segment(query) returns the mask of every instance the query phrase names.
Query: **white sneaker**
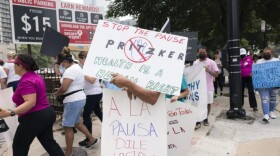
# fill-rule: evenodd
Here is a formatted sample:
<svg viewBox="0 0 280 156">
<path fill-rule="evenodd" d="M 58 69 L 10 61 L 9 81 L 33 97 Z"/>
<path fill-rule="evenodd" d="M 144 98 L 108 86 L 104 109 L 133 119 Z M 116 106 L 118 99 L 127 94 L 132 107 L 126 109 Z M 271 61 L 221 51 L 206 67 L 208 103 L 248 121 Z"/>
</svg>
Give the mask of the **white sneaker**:
<svg viewBox="0 0 280 156">
<path fill-rule="evenodd" d="M 268 123 L 270 118 L 269 119 L 269 115 L 267 114 L 265 114 L 263 118 L 263 121 Z"/>
<path fill-rule="evenodd" d="M 274 112 L 270 112 L 269 117 L 272 119 L 276 119 L 276 114 L 275 116 Z"/>
</svg>

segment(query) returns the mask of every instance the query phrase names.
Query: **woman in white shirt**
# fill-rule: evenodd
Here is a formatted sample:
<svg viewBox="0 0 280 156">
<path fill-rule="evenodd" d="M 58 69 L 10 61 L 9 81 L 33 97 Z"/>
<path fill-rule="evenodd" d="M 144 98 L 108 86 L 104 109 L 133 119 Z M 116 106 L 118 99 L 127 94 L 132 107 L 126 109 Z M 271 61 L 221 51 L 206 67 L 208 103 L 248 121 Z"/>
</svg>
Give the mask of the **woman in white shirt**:
<svg viewBox="0 0 280 156">
<path fill-rule="evenodd" d="M 7 59 L 9 60 L 5 63 L 3 67 L 5 72 L 6 72 L 7 76 L 7 87 L 13 87 L 13 91 L 15 91 L 19 82 L 20 76 L 15 73 L 14 66 L 14 61 L 16 57 L 16 53 L 12 51 L 10 51 L 7 55 Z"/>
<path fill-rule="evenodd" d="M 61 79 L 61 86 L 56 93 L 56 96 L 59 96 L 72 93 L 71 95 L 66 96 L 63 101 L 64 109 L 62 125 L 65 131 L 66 147 L 66 151 L 65 155 L 68 156 L 73 155 L 72 150 L 74 138 L 73 126 L 74 127 L 81 131 L 89 140 L 85 148 L 92 148 L 94 144 L 98 143 L 98 139 L 93 137 L 84 124 L 80 122 L 80 115 L 85 105 L 86 100 L 86 96 L 83 91 L 84 85 L 84 76 L 81 67 L 75 63 L 70 53 L 70 49 L 68 47 L 64 47 L 62 51 L 59 55 L 63 56 L 59 61 L 64 68 L 66 69 Z"/>
<path fill-rule="evenodd" d="M 102 114 L 103 116 L 100 106 L 100 101 L 102 97 L 102 90 L 100 84 L 99 79 L 85 75 L 84 78 L 85 79 L 84 84 L 84 91 L 86 95 L 86 102 L 83 113 L 83 124 L 86 126 L 90 133 L 92 133 L 92 122 L 91 115 L 93 111 L 95 114 L 100 120 L 102 123 Z M 87 52 L 83 51 L 81 52 L 80 52 L 78 56 L 80 65 L 83 66 L 85 62 L 85 60 L 87 56 Z M 90 139 L 86 138 L 84 140 L 79 142 L 79 145 L 82 146 L 86 146 L 89 140 Z"/>
</svg>

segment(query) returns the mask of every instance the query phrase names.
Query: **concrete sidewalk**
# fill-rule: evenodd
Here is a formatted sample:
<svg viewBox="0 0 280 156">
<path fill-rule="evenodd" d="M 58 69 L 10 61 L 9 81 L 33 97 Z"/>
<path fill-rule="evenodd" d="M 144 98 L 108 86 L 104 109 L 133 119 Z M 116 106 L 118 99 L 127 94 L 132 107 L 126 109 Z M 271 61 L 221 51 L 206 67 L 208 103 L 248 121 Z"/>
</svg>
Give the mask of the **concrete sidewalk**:
<svg viewBox="0 0 280 156">
<path fill-rule="evenodd" d="M 270 123 L 266 124 L 262 122 L 262 112 L 260 98 L 257 94 L 258 107 L 259 111 L 257 112 L 253 112 L 248 103 L 248 97 L 245 98 L 245 103 L 244 108 L 248 116 L 247 120 L 243 120 L 239 119 L 235 120 L 228 120 L 225 115 L 226 112 L 229 108 L 229 97 L 223 96 L 219 96 L 215 98 L 209 118 L 210 126 L 203 126 L 199 129 L 195 131 L 191 144 L 191 151 L 185 155 L 192 156 L 262 156 L 268 154 L 271 156 L 280 156 L 280 121 L 279 104 L 278 109 L 275 113 L 278 117 L 277 119 L 270 120 Z M 45 151 L 36 138 L 32 144 L 30 149 L 29 156 L 37 156 L 44 155 Z M 65 139 L 60 130 L 61 128 L 59 120 L 54 127 L 54 135 L 56 140 L 60 145 L 61 147 L 65 147 Z M 101 123 L 95 116 L 93 119 L 93 128 L 95 137 L 101 137 Z M 88 156 L 100 156 L 101 143 L 99 142 L 93 149 L 85 150 Z M 11 148 L 7 148 L 5 143 L 2 143 L 2 147 L 0 149 L 0 155 L 7 156 L 11 156 Z M 75 134 L 74 146 L 79 147 L 78 142 L 84 139 L 84 136 L 79 132 Z M 224 93 L 228 93 L 228 87 L 224 88 Z M 75 155 L 82 155 L 82 153 L 76 153 Z M 74 148 L 79 151 L 81 148 Z"/>
</svg>

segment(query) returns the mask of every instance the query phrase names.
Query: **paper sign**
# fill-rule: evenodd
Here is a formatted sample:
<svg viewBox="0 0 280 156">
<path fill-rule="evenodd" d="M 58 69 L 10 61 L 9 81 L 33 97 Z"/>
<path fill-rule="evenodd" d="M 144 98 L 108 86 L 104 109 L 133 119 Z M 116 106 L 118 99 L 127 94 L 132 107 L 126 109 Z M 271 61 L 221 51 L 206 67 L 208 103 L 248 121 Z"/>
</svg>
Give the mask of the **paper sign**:
<svg viewBox="0 0 280 156">
<path fill-rule="evenodd" d="M 102 132 L 102 136 L 101 155 L 104 156 L 167 156 L 167 138 L 166 131 L 167 133 L 166 116 L 166 108 L 164 104 L 164 97 L 162 94 L 159 98 L 156 104 L 154 105 L 147 104 L 138 99 L 130 101 L 125 91 L 115 91 L 107 89 L 103 89 L 103 113 Z"/>
<path fill-rule="evenodd" d="M 85 74 L 94 77 L 108 81 L 111 77 L 111 73 L 119 73 L 123 75 L 134 82 L 147 89 L 163 93 L 174 95 L 179 95 L 180 93 L 181 84 L 184 66 L 185 56 L 188 40 L 188 38 L 174 35 L 157 32 L 139 28 L 123 25 L 102 20 L 100 20 L 97 27 L 96 32 L 89 50 L 83 70 Z"/>
<path fill-rule="evenodd" d="M 12 144 L 14 136 L 15 133 L 18 125 L 18 117 L 16 114 L 16 116 L 4 118 L 4 119 L 7 124 L 9 128 L 9 130 L 5 132 L 4 133 L 4 137 L 7 143 L 8 148 Z M 12 100 L 13 91 L 11 87 L 0 91 L 0 106 L 1 108 L 10 109 L 14 110 L 15 109 L 15 105 Z"/>
<path fill-rule="evenodd" d="M 190 101 L 192 104 L 197 106 L 198 108 L 198 120 L 196 121 L 201 121 L 207 118 L 207 107 L 208 103 L 207 98 L 208 98 L 207 91 L 206 74 L 205 69 L 203 64 L 197 64 L 186 68 L 185 73 L 188 84 L 188 87 L 190 92 L 188 96 L 187 101 Z"/>
<path fill-rule="evenodd" d="M 194 130 L 195 124 L 197 120 L 198 112 L 197 107 L 192 105 L 190 100 L 188 103 L 183 103 L 179 101 L 172 103 L 166 103 L 167 107 L 167 113 L 168 143 L 168 156 L 186 156 L 186 155 L 189 150 L 191 140 Z"/>
<path fill-rule="evenodd" d="M 252 70 L 253 75 L 252 80 L 253 78 L 253 84 L 255 89 L 262 88 L 267 88 L 280 87 L 280 61 L 274 61 L 265 63 L 258 64 L 254 64 Z"/>
</svg>

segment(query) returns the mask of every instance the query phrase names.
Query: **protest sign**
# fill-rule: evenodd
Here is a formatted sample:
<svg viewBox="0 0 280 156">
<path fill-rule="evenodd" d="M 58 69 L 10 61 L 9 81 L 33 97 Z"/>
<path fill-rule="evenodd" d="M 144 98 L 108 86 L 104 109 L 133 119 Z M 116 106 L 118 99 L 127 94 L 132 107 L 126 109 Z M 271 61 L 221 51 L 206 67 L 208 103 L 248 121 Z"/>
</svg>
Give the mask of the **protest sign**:
<svg viewBox="0 0 280 156">
<path fill-rule="evenodd" d="M 169 103 L 167 99 L 166 106 L 167 104 L 167 124 L 168 134 L 167 132 L 168 138 L 168 156 L 186 156 L 186 155 L 189 150 L 190 144 L 194 130 L 195 124 L 197 120 L 198 111 L 196 106 L 193 106 L 189 100 L 188 103 L 183 103 L 179 101 L 173 103 Z"/>
<path fill-rule="evenodd" d="M 280 87 L 280 61 L 274 61 L 270 62 L 257 64 L 254 64 L 252 70 L 253 75 L 252 77 L 253 81 L 253 85 L 255 89 L 262 88 L 267 88 Z"/>
<path fill-rule="evenodd" d="M 136 156 L 167 156 L 167 138 L 166 131 L 167 133 L 166 116 L 166 105 L 164 105 L 164 97 L 162 94 L 159 98 L 156 104 L 154 105 L 147 104 L 138 99 L 130 101 L 125 91 L 116 91 L 107 89 L 103 89 L 103 112 L 102 133 L 101 156 L 126 156 L 131 155 Z"/>
<path fill-rule="evenodd" d="M 185 37 L 162 33 L 143 29 L 100 20 L 98 24 L 96 32 L 91 45 L 83 68 L 84 74 L 107 81 L 111 79 L 111 73 L 119 73 L 146 89 L 173 95 L 179 95 L 180 93 L 181 83 L 184 66 L 185 56 L 188 39 Z"/>
<path fill-rule="evenodd" d="M 7 143 L 8 148 L 12 144 L 14 136 L 15 133 L 18 125 L 18 117 L 16 114 L 16 116 L 4 118 L 9 128 L 9 130 L 5 132 L 4 133 L 4 137 Z M 0 91 L 0 106 L 1 108 L 10 109 L 14 110 L 15 109 L 15 105 L 12 100 L 13 91 L 11 87 Z"/>
<path fill-rule="evenodd" d="M 205 69 L 203 64 L 197 64 L 186 68 L 185 73 L 188 84 L 189 90 L 190 92 L 188 96 L 187 101 L 189 101 L 194 105 L 198 107 L 198 120 L 196 121 L 201 121 L 207 118 L 207 104 L 208 104 L 207 100 L 208 94 L 207 96 L 207 91 L 206 74 Z"/>
</svg>

